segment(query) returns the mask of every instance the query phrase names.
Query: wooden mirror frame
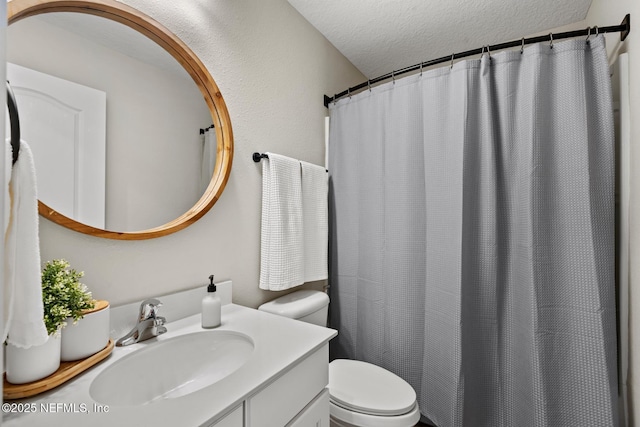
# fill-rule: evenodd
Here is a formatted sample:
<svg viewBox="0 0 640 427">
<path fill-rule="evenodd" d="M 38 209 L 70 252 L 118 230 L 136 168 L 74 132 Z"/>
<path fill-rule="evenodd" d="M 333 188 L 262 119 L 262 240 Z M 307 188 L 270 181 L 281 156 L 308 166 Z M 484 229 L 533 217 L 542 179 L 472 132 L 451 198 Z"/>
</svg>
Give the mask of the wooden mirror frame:
<svg viewBox="0 0 640 427">
<path fill-rule="evenodd" d="M 233 155 L 233 135 L 228 111 L 223 98 L 216 84 L 206 68 L 194 53 L 176 36 L 163 26 L 151 18 L 131 7 L 113 0 L 13 0 L 7 3 L 8 25 L 28 17 L 50 12 L 70 12 L 90 14 L 106 18 L 123 24 L 150 38 L 175 58 L 191 76 L 203 95 L 212 117 L 217 137 L 217 156 L 212 179 L 204 193 L 194 206 L 179 217 L 159 227 L 133 232 L 121 232 L 105 230 L 86 225 L 59 213 L 42 202 L 38 200 L 38 209 L 41 216 L 74 231 L 98 237 L 122 240 L 139 240 L 155 238 L 176 232 L 192 224 L 204 215 L 215 203 L 222 193 L 230 175 Z"/>
</svg>

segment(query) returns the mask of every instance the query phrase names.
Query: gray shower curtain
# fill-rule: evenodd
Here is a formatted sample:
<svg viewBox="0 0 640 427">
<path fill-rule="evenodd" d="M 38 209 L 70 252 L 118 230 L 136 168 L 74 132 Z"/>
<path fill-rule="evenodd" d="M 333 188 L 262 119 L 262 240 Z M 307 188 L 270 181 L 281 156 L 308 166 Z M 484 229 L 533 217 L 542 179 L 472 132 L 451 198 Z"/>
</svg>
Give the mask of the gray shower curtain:
<svg viewBox="0 0 640 427">
<path fill-rule="evenodd" d="M 331 234 L 330 322 L 340 333 L 332 343 L 331 355 L 368 361 L 389 369 L 407 380 L 417 391 L 421 412 L 439 427 L 618 426 L 617 401 L 614 257 L 614 142 L 611 93 L 604 38 L 534 45 L 523 50 L 489 55 L 391 82 L 331 105 L 329 153 Z"/>
</svg>

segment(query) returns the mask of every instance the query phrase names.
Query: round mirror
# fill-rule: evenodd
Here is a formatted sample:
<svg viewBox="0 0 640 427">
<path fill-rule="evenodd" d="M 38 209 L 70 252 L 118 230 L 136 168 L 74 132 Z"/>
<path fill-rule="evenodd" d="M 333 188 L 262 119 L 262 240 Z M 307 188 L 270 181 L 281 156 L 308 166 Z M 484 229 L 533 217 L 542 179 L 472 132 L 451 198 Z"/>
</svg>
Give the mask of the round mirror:
<svg viewBox="0 0 640 427">
<path fill-rule="evenodd" d="M 210 209 L 222 193 L 230 172 L 233 149 L 232 131 L 225 103 L 215 83 L 204 66 L 190 49 L 173 34 L 146 15 L 116 1 L 14 0 L 7 4 L 10 25 L 7 30 L 7 73 L 18 103 L 23 138 L 32 148 L 38 179 L 39 211 L 42 216 L 68 228 L 91 235 L 116 239 L 147 239 L 175 232 L 194 222 Z"/>
</svg>

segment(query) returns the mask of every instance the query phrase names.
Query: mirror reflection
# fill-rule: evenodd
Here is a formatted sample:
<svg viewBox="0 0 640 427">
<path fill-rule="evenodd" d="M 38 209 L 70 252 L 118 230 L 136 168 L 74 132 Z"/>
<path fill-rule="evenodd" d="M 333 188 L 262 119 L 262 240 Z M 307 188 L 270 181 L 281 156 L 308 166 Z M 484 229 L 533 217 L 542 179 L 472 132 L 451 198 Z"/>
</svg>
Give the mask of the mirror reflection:
<svg viewBox="0 0 640 427">
<path fill-rule="evenodd" d="M 154 42 L 126 26 L 111 20 L 85 14 L 56 12 L 26 18 L 11 24 L 7 29 L 8 78 L 15 93 L 21 118 L 22 137 L 33 149 L 36 164 L 39 197 L 42 202 L 64 215 L 96 228 L 125 232 L 150 229 L 171 221 L 185 213 L 199 200 L 212 178 L 216 152 L 215 130 L 210 128 L 212 121 L 211 114 L 198 87 L 178 62 Z"/>
</svg>

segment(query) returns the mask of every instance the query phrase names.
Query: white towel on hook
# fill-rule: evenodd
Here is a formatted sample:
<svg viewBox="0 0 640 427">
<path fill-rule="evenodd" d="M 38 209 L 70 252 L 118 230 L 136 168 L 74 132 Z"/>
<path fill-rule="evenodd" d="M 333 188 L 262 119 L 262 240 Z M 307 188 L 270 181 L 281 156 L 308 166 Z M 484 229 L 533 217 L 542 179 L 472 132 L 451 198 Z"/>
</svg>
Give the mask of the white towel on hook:
<svg viewBox="0 0 640 427">
<path fill-rule="evenodd" d="M 203 150 L 202 151 L 201 174 L 201 193 L 205 192 L 212 180 L 213 174 L 215 167 L 217 152 L 217 142 L 216 133 L 214 128 L 211 128 L 204 131 L 204 133 L 201 138 Z"/>
<path fill-rule="evenodd" d="M 11 202 L 9 223 L 5 233 L 4 285 L 4 338 L 10 343 L 19 347 L 26 348 L 44 343 L 47 339 L 47 333 L 43 319 L 43 309 L 38 224 L 38 212 L 35 168 L 30 147 L 21 140 L 19 157 L 11 170 L 11 178 L 9 189 Z"/>
<path fill-rule="evenodd" d="M 3 323 L 4 327 L 2 341 L 6 341 L 12 312 L 14 280 L 11 279 L 12 276 L 8 268 L 9 257 L 7 252 L 9 244 L 9 226 L 12 213 L 12 190 L 11 181 L 13 169 L 12 160 L 13 149 L 10 138 L 5 140 L 5 180 L 6 186 L 3 191 L 4 205 L 4 238 L 5 250 L 3 264 L 4 269 L 3 272 L 4 275 L 3 280 L 4 287 L 3 292 Z"/>
<path fill-rule="evenodd" d="M 302 200 L 304 233 L 304 281 L 307 282 L 328 279 L 328 174 L 324 167 L 301 161 Z"/>
<path fill-rule="evenodd" d="M 304 264 L 303 221 L 300 164 L 298 160 L 267 152 L 268 160 L 263 160 L 263 177 L 261 235 L 261 259 L 259 288 L 267 290 L 275 291 L 288 289 L 304 283 Z"/>
<path fill-rule="evenodd" d="M 5 187 L 3 192 L 4 202 L 4 236 L 6 236 L 10 217 L 11 209 L 10 187 L 9 186 L 11 180 L 12 166 L 12 154 L 13 150 L 9 139 L 5 140 L 5 161 L 4 170 L 6 187 Z M 6 310 L 5 313 L 6 316 Z"/>
</svg>

